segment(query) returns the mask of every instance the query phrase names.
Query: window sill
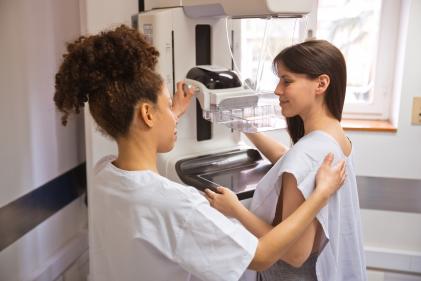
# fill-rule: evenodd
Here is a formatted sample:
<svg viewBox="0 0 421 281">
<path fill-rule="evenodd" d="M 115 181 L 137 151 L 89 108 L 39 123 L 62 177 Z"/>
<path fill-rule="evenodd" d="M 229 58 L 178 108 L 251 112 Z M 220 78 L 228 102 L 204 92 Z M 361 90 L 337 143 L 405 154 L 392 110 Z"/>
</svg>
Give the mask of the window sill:
<svg viewBox="0 0 421 281">
<path fill-rule="evenodd" d="M 389 132 L 393 133 L 397 131 L 397 128 L 393 126 L 391 122 L 388 120 L 369 120 L 349 119 L 342 119 L 341 123 L 344 130 L 351 131 L 362 131 L 383 132 Z"/>
</svg>

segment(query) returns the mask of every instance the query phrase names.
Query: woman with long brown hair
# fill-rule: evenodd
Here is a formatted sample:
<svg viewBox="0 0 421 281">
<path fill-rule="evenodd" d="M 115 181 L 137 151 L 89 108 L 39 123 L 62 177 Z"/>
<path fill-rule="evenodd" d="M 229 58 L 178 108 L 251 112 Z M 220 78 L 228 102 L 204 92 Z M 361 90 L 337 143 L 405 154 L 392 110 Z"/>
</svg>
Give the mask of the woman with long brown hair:
<svg viewBox="0 0 421 281">
<path fill-rule="evenodd" d="M 258 184 L 249 210 L 242 206 L 229 190 L 223 187 L 219 188 L 220 195 L 207 190 L 213 206 L 225 214 L 236 218 L 250 231 L 258 237 L 262 236 L 287 218 L 306 201 L 313 188 L 317 169 L 326 153 L 332 151 L 337 159 L 344 159 L 347 164 L 347 178 L 343 186 L 329 201 L 327 206 L 323 208 L 301 236 L 294 242 L 288 250 L 282 253 L 280 260 L 267 270 L 258 273 L 258 280 L 267 281 L 281 280 L 296 281 L 359 281 L 366 280 L 365 266 L 355 170 L 353 162 L 353 149 L 350 141 L 345 134 L 340 124 L 346 89 L 346 64 L 343 56 L 339 50 L 327 41 L 319 40 L 312 40 L 286 48 L 275 57 L 273 65 L 280 80 L 274 92 L 278 96 L 282 112 L 287 121 L 287 127 L 293 146 L 289 149 L 264 134 L 246 134 L 249 138 L 264 155 L 274 163 L 273 167 Z"/>
</svg>

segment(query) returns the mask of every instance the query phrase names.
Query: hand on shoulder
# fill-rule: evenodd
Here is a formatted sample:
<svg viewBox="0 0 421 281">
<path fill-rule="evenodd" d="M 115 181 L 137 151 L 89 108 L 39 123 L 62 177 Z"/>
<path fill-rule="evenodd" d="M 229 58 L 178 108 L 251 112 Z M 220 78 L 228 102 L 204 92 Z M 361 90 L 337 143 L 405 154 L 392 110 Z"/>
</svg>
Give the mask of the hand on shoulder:
<svg viewBox="0 0 421 281">
<path fill-rule="evenodd" d="M 332 166 L 333 160 L 334 158 L 332 153 L 329 153 L 324 159 L 316 175 L 316 192 L 319 192 L 325 196 L 329 197 L 335 192 L 342 186 L 344 182 L 346 177 L 345 160 L 341 160 L 334 166 Z"/>
</svg>

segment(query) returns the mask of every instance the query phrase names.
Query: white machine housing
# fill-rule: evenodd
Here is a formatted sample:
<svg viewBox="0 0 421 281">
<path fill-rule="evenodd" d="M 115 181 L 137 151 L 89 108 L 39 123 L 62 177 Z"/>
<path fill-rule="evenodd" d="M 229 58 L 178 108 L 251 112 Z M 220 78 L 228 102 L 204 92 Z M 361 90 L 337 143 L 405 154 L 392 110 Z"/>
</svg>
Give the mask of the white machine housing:
<svg viewBox="0 0 421 281">
<path fill-rule="evenodd" d="M 217 16 L 228 16 L 236 18 L 257 17 L 263 17 L 267 16 L 278 17 L 300 17 L 310 12 L 312 8 L 313 0 L 298 0 L 294 1 L 284 0 L 150 0 L 145 2 L 145 11 L 168 7 L 184 7 L 187 16 L 194 18 Z"/>
<path fill-rule="evenodd" d="M 139 30 L 144 33 L 150 41 L 160 51 L 160 56 L 156 69 L 163 77 L 170 93 L 174 93 L 174 82 L 183 80 L 190 68 L 196 66 L 195 53 L 195 26 L 198 24 L 206 24 L 212 26 L 212 38 L 218 38 L 217 34 L 225 34 L 225 25 L 223 21 L 217 18 L 192 19 L 185 16 L 182 6 L 177 8 L 159 9 L 139 14 L 138 18 Z M 231 149 L 238 146 L 240 139 L 239 133 L 233 132 L 228 128 L 221 126 L 213 126 L 213 139 L 199 142 L 198 143 L 196 135 L 196 103 L 192 102 L 189 109 L 179 121 L 177 128 L 177 133 L 178 139 L 175 147 L 171 152 L 159 155 L 158 162 L 158 169 L 161 175 L 165 176 L 172 180 L 181 182 L 174 168 L 176 162 L 180 159 L 208 153 L 220 152 Z M 229 68 L 231 63 L 231 59 L 227 48 L 215 48 L 215 40 L 213 40 L 211 51 L 212 63 Z"/>
<path fill-rule="evenodd" d="M 194 93 L 204 111 L 216 111 L 220 109 L 226 108 L 230 109 L 236 106 L 243 107 L 257 105 L 258 97 L 254 91 L 248 87 L 241 85 L 237 87 L 220 89 L 209 89 L 202 83 L 196 80 L 186 78 L 185 82 L 188 86 L 193 88 Z M 230 72 L 229 69 L 222 67 L 210 65 L 206 65 L 202 66 L 198 66 L 197 68 L 217 73 L 221 71 L 221 75 L 230 75 L 225 72 Z"/>
<path fill-rule="evenodd" d="M 209 25 L 211 29 L 211 64 L 220 66 L 227 69 L 231 68 L 231 60 L 230 47 L 227 41 L 225 19 L 221 16 L 242 17 L 264 17 L 271 15 L 276 17 L 287 16 L 299 17 L 311 11 L 312 0 L 287 1 L 283 0 L 227 0 L 223 1 L 203 0 L 161 1 L 145 1 L 145 12 L 140 13 L 137 18 L 139 31 L 143 33 L 146 37 L 160 52 L 160 56 L 156 69 L 163 77 L 170 93 L 174 93 L 175 82 L 183 80 L 190 69 L 196 66 L 195 31 L 197 25 Z M 179 160 L 202 155 L 222 152 L 240 148 L 247 148 L 241 140 L 239 133 L 231 129 L 218 124 L 212 124 L 212 139 L 198 141 L 196 134 L 196 103 L 192 102 L 189 109 L 179 122 L 177 129 L 178 139 L 175 148 L 170 152 L 158 156 L 158 171 L 164 176 L 175 181 L 182 182 L 175 170 L 175 165 Z M 239 89 L 248 96 L 251 92 L 246 89 Z M 202 106 L 207 109 L 204 101 L 205 97 L 202 97 Z"/>
</svg>

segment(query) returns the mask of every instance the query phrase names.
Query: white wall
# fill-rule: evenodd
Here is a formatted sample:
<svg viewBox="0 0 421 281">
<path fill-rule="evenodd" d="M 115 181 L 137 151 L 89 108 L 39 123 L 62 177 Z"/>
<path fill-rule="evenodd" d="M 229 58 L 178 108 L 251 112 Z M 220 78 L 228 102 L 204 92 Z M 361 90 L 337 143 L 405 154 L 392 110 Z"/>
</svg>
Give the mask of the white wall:
<svg viewBox="0 0 421 281">
<path fill-rule="evenodd" d="M 0 154 L 3 164 L 0 173 L 4 187 L 1 191 L 0 207 L 73 167 L 84 160 L 83 139 L 81 127 L 83 123 L 81 116 L 77 118 L 66 127 L 62 127 L 60 123 L 60 115 L 56 113 L 52 99 L 54 91 L 54 77 L 65 48 L 64 42 L 76 38 L 80 33 L 78 0 L 56 1 L 48 0 L 36 1 L 22 0 L 14 1 L 0 0 L 0 30 L 2 38 L 0 42 L 0 85 L 1 89 L 0 102 L 0 123 L 2 131 L 2 145 L 0 149 Z M 77 151 L 78 146 L 83 147 Z"/>
<path fill-rule="evenodd" d="M 67 127 L 61 127 L 60 116 L 55 110 L 53 101 L 54 87 L 54 77 L 65 49 L 64 42 L 75 39 L 80 33 L 79 0 L 0 0 L 0 120 L 1 138 L 0 155 L 1 163 L 0 176 L 2 184 L 0 191 L 0 207 L 7 204 L 69 170 L 84 161 L 83 117 L 79 116 L 70 121 Z M 7 248 L 0 252 L 0 280 L 25 280 L 45 266 L 52 256 L 75 236 L 86 223 L 86 211 L 81 200 L 77 200 L 48 219 Z"/>
<path fill-rule="evenodd" d="M 421 96 L 421 83 L 420 74 L 421 58 L 419 52 L 419 47 L 421 43 L 421 1 L 417 0 L 407 1 L 410 5 L 408 27 L 403 58 L 402 72 L 403 76 L 402 83 L 398 89 L 401 95 L 398 114 L 398 130 L 396 134 L 382 133 L 370 133 L 354 132 L 349 134 L 357 151 L 356 163 L 358 175 L 382 177 L 409 178 L 421 180 L 421 126 L 411 125 L 411 119 L 412 101 L 414 96 Z M 364 210 L 362 214 L 365 240 L 365 246 L 379 250 L 384 249 L 389 252 L 403 254 L 410 258 L 413 268 L 417 264 L 417 271 L 421 273 L 421 214 L 414 214 L 368 210 Z"/>
<path fill-rule="evenodd" d="M 386 177 L 421 179 L 421 165 L 419 161 L 421 157 L 421 126 L 410 125 L 413 96 L 421 96 L 421 83 L 420 74 L 421 58 L 419 54 L 419 46 L 421 42 L 421 0 L 411 0 L 410 3 L 408 27 L 401 69 L 403 78 L 402 83 L 398 84 L 397 91 L 401 94 L 400 103 L 395 102 L 398 110 L 394 112 L 398 117 L 398 130 L 396 134 L 363 133 L 355 133 L 349 134 L 358 152 L 356 160 L 359 175 Z M 372 257 L 373 267 L 376 267 L 376 262 L 405 271 L 421 273 L 421 214 L 416 214 L 367 210 L 362 210 L 365 245 L 371 253 L 368 258 Z"/>
</svg>

